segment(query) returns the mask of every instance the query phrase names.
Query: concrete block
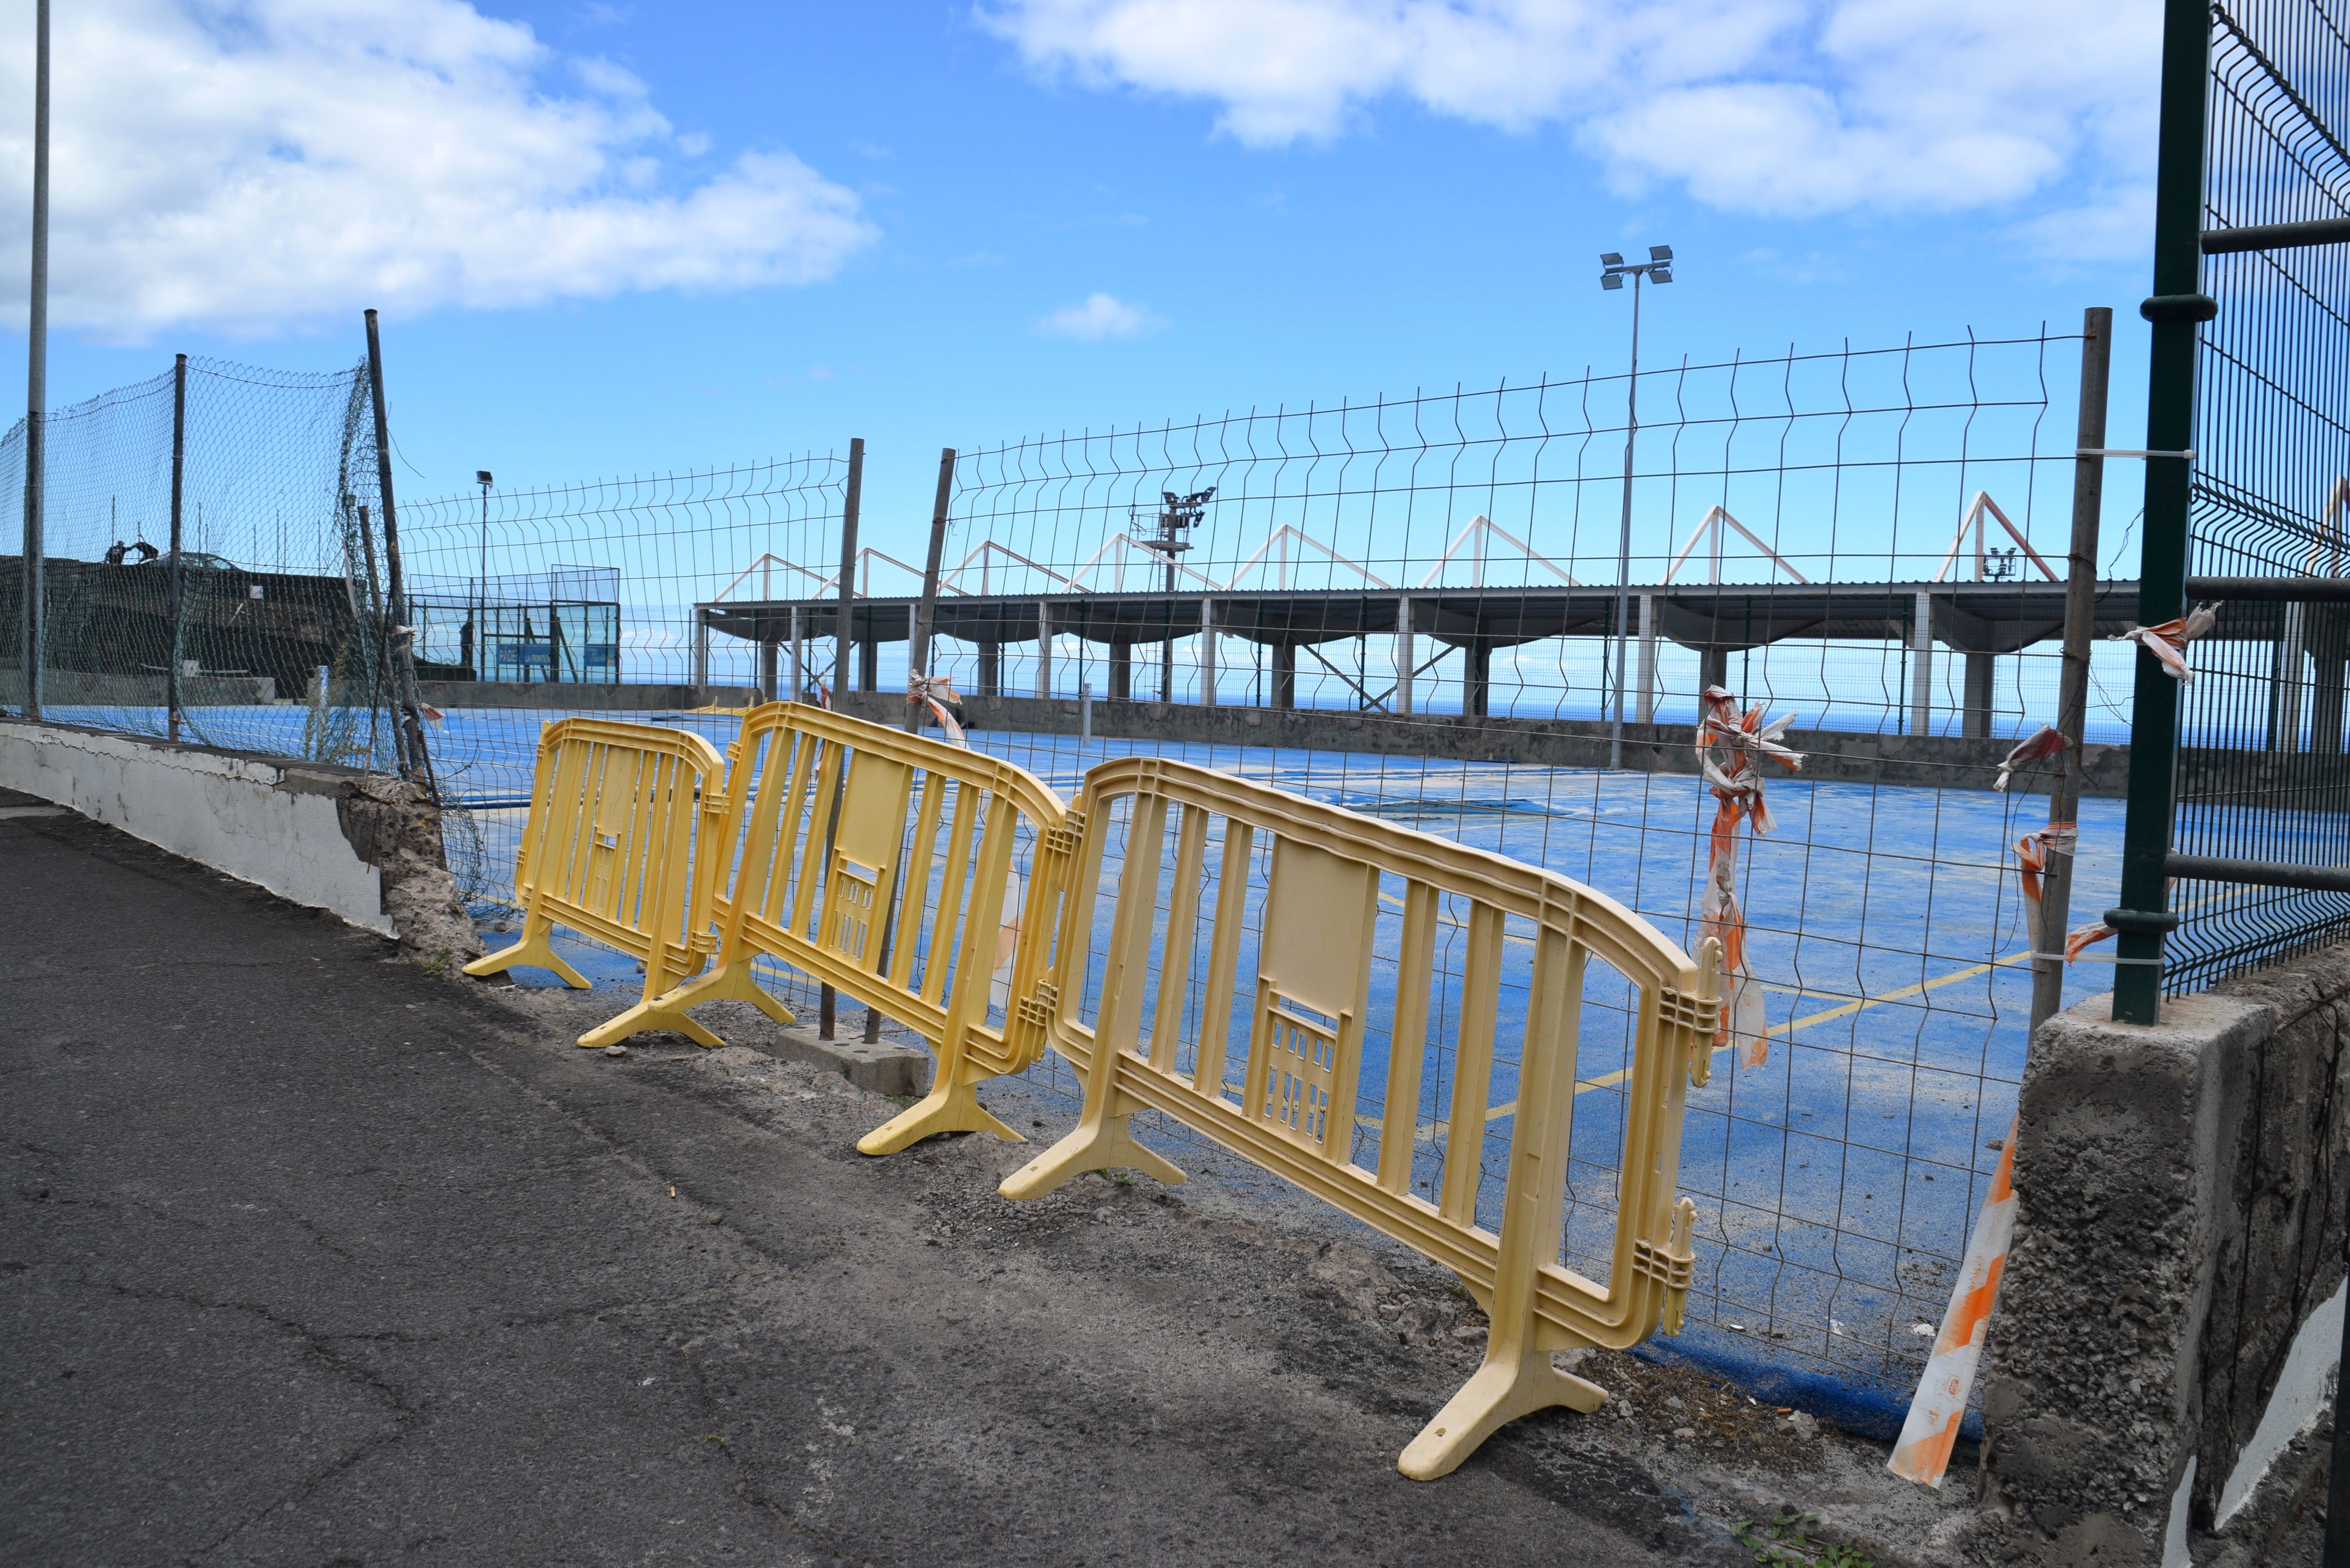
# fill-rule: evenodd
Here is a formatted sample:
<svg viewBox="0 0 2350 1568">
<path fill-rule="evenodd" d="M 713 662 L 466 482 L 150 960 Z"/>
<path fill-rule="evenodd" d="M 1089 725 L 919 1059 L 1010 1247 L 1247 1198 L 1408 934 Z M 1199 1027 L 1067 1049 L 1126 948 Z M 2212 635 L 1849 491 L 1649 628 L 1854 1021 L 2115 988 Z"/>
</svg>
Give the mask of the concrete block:
<svg viewBox="0 0 2350 1568">
<path fill-rule="evenodd" d="M 2322 1413 L 2322 1390 L 2335 1354 L 2311 1337 L 2340 1323 L 2326 1312 L 2342 1281 L 2342 1182 L 2350 1167 L 2344 1044 L 2350 1039 L 2350 954 L 2336 949 L 2169 1002 L 2153 1028 L 2111 1023 L 2109 997 L 2095 997 L 2047 1022 L 2033 1037 L 2021 1092 L 2015 1170 L 2018 1221 L 1982 1371 L 1986 1502 L 2006 1524 L 1999 1561 L 2185 1564 L 2191 1542 L 2241 1524 L 2291 1440 Z"/>
<path fill-rule="evenodd" d="M 820 1041 L 812 1025 L 795 1024 L 777 1027 L 763 1047 L 778 1060 L 797 1062 L 837 1072 L 860 1088 L 889 1097 L 914 1098 L 928 1093 L 934 1060 L 928 1050 L 885 1040 L 868 1044 L 862 1041 L 860 1022 L 858 1037 Z M 839 1033 L 847 1036 L 851 1030 L 844 1023 Z"/>
</svg>

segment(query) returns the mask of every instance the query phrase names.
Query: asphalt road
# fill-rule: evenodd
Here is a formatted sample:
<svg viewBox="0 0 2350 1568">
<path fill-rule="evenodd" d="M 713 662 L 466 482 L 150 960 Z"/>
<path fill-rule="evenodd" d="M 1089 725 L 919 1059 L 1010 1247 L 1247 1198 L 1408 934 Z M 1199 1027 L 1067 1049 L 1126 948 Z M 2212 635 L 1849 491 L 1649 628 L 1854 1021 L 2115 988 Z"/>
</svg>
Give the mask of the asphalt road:
<svg viewBox="0 0 2350 1568">
<path fill-rule="evenodd" d="M 0 1562 L 28 1564 L 485 1563 L 1646 1564 L 1742 1559 L 1593 1418 L 1551 1414 L 1516 1424 L 1449 1480 L 1419 1486 L 1394 1471 L 1395 1455 L 1475 1362 L 1474 1329 L 1436 1279 L 1280 1219 L 1217 1209 L 1205 1193 L 1084 1179 L 1039 1205 L 1003 1203 L 993 1183 L 1032 1151 L 975 1139 L 941 1140 L 889 1161 L 863 1160 L 849 1145 L 891 1108 L 838 1081 L 741 1047 L 709 1055 L 656 1040 L 619 1061 L 573 1048 L 571 1003 L 451 981 L 389 959 L 386 944 L 72 815 L 37 815 L 0 792 Z"/>
</svg>

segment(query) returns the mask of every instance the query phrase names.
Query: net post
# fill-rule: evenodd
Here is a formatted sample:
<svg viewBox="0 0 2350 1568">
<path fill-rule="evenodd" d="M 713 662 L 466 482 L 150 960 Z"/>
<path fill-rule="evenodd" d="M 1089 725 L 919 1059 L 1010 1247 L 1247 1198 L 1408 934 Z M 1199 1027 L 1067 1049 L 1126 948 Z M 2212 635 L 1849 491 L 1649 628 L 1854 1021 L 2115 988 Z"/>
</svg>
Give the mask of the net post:
<svg viewBox="0 0 2350 1568">
<path fill-rule="evenodd" d="M 2056 725 L 2065 742 L 2060 768 L 2051 784 L 2048 821 L 2052 830 L 2074 826 L 2083 779 L 2083 748 L 2095 608 L 2096 568 L 2109 393 L 2113 313 L 2109 307 L 2093 306 L 2085 311 L 2073 504 Z M 2029 1026 L 2033 1030 L 2062 1008 L 2064 966 L 2061 948 L 2070 923 L 2070 897 L 2075 857 L 2069 844 L 2052 840 L 2043 878 L 2039 928 L 2034 939 L 2034 987 Z"/>
<path fill-rule="evenodd" d="M 2153 324 L 2149 351 L 2144 523 L 2141 543 L 2139 624 L 2156 626 L 2183 613 L 2191 489 L 2189 449 L 2193 446 L 2199 327 L 2213 314 L 2212 303 L 2199 293 L 2211 15 L 2202 0 L 2166 0 L 2152 292 L 2139 312 Z M 2120 903 L 2106 919 L 2119 936 L 2112 1017 L 2116 1022 L 2151 1025 L 2158 1020 L 2166 932 L 2178 923 L 2167 908 L 2165 859 L 2171 844 L 2179 715 L 2179 684 L 2143 646 L 2137 649 Z"/>
<path fill-rule="evenodd" d="M 421 697 L 418 691 L 398 534 L 381 358 L 378 312 L 371 306 L 364 311 L 369 390 L 376 442 L 381 521 L 384 532 L 387 596 L 392 626 L 389 633 L 393 663 L 394 698 L 404 722 L 394 726 L 404 777 L 420 775 L 436 803 L 438 795 L 421 727 Z"/>
<path fill-rule="evenodd" d="M 170 559 L 167 576 L 168 645 L 166 666 L 168 736 L 175 743 L 180 738 L 182 697 L 183 593 L 182 531 L 187 356 L 182 352 L 175 356 L 169 536 Z"/>
</svg>

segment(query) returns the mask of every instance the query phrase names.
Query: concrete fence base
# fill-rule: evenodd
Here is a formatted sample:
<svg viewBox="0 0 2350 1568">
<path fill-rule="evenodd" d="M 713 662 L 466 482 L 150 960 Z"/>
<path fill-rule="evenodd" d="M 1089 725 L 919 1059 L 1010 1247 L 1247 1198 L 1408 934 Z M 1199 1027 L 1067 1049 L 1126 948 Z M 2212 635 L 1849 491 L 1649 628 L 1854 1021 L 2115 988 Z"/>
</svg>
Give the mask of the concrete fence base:
<svg viewBox="0 0 2350 1568">
<path fill-rule="evenodd" d="M 2110 997 L 2095 998 L 2050 1021 L 2034 1035 L 2023 1083 L 2014 1176 L 2018 1224 L 1983 1367 L 1987 1532 L 1975 1544 L 1981 1561 L 2116 1564 L 2256 1563 L 2319 1485 L 2344 1311 L 2345 1182 L 2350 1180 L 2350 949 L 2331 949 L 2169 1003 L 2154 1028 L 2110 1023 Z"/>
<path fill-rule="evenodd" d="M 176 854 L 399 941 L 411 951 L 444 960 L 476 957 L 481 950 L 457 885 L 444 865 L 438 811 L 405 782 L 338 766 L 276 758 L 54 723 L 0 718 L 0 786 L 57 803 Z"/>
</svg>

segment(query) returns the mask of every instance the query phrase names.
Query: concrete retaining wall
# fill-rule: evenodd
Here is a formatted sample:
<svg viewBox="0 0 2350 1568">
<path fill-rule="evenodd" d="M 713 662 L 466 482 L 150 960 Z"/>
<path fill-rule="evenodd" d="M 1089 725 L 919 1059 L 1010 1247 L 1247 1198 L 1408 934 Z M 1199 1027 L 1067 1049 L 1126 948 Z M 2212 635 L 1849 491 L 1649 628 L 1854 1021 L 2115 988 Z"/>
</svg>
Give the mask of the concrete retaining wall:
<svg viewBox="0 0 2350 1568">
<path fill-rule="evenodd" d="M 351 769 L 52 723 L 0 718 L 0 784 L 70 808 L 189 859 L 436 956 L 475 956 L 480 949 L 442 857 L 438 813 L 410 784 Z"/>
<path fill-rule="evenodd" d="M 1988 1502 L 2002 1523 L 1992 1561 L 2120 1563 L 2256 1563 L 2323 1474 L 2309 1432 L 2326 1418 L 2342 1324 L 2345 1181 L 2350 1181 L 2350 949 L 2332 949 L 2170 1003 L 2152 1029 L 2110 1023 L 2110 998 L 2098 996 L 2048 1022 L 2034 1037 L 2022 1088 L 2016 1165 L 2017 1229 L 1983 1370 Z"/>
<path fill-rule="evenodd" d="M 454 681 L 420 681 L 419 688 L 422 701 L 441 709 L 510 708 L 577 712 L 627 711 L 675 711 L 712 704 L 740 707 L 757 701 L 754 691 L 745 689 L 658 684 L 534 683 Z"/>
</svg>

